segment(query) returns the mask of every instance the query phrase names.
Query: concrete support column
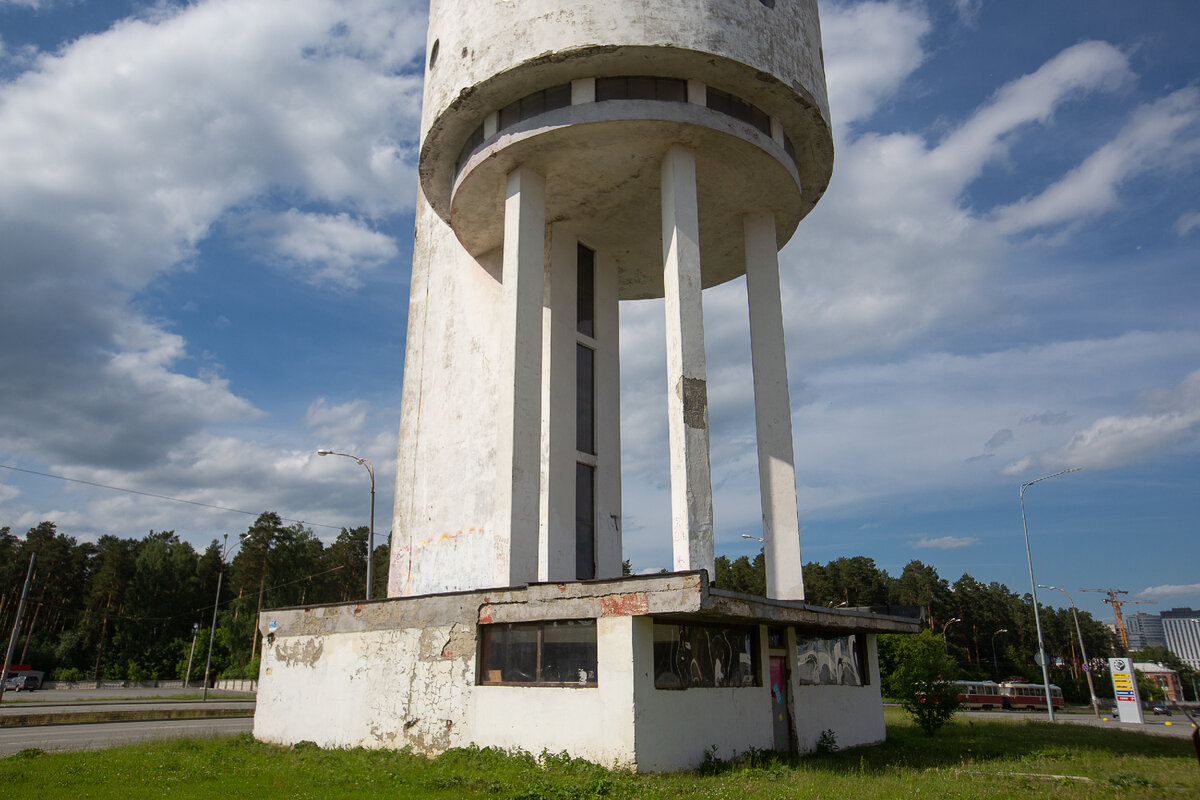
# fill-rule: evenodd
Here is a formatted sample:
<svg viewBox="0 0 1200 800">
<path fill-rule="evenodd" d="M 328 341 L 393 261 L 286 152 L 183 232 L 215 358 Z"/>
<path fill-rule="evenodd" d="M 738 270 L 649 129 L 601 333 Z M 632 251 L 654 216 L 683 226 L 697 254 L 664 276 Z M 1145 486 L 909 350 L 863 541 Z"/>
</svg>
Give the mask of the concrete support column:
<svg viewBox="0 0 1200 800">
<path fill-rule="evenodd" d="M 713 520 L 700 264 L 695 152 L 677 144 L 668 150 L 661 167 L 661 177 L 666 331 L 673 552 L 675 571 L 706 569 L 711 580 L 714 574 Z"/>
<path fill-rule="evenodd" d="M 542 384 L 543 420 L 542 424 L 541 523 L 538 581 L 568 581 L 576 579 L 575 540 L 576 384 L 574 377 L 576 364 L 577 238 L 565 223 L 555 223 L 550 229 L 550 264 L 546 272 Z"/>
<path fill-rule="evenodd" d="M 598 578 L 620 577 L 622 573 L 621 502 L 621 464 L 618 266 L 610 254 L 599 250 L 596 255 L 595 311 L 597 343 L 595 385 L 597 456 L 596 495 L 596 561 Z"/>
<path fill-rule="evenodd" d="M 790 401 L 786 364 L 775 220 L 771 212 L 752 212 L 743 217 L 758 457 L 766 569 L 766 590 L 768 598 L 802 600 L 804 596 L 799 536 Z"/>
<path fill-rule="evenodd" d="M 502 390 L 497 397 L 497 476 L 494 528 L 497 586 L 518 585 L 537 580 L 539 547 L 539 510 L 542 377 L 542 315 L 545 261 L 545 182 L 542 176 L 525 167 L 519 167 L 507 175 L 503 246 L 501 319 L 504 343 L 496 349 L 502 358 L 497 385 Z"/>
</svg>

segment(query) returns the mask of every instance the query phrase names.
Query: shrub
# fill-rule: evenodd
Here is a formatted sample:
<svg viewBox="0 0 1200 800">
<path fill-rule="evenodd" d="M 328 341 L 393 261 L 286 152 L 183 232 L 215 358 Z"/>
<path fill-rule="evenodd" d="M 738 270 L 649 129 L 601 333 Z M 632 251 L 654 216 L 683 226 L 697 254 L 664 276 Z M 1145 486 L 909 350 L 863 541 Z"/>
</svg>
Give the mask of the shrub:
<svg viewBox="0 0 1200 800">
<path fill-rule="evenodd" d="M 927 735 L 932 735 L 950 719 L 960 706 L 957 687 L 952 683 L 954 663 L 945 652 L 942 637 L 927 629 L 916 636 L 909 637 L 901 646 L 904 654 L 890 680 L 893 693 Z"/>
</svg>

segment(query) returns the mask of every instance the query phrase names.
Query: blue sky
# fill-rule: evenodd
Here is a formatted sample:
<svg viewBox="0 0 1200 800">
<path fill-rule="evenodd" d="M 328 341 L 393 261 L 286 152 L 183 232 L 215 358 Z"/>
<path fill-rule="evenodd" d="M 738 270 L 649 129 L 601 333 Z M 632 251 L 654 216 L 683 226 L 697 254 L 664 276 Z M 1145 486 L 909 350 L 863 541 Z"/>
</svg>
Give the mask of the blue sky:
<svg viewBox="0 0 1200 800">
<path fill-rule="evenodd" d="M 805 560 L 866 554 L 894 575 L 916 557 L 952 581 L 963 573 L 1028 590 L 1018 495 L 1020 483 L 1076 465 L 1084 470 L 1034 485 L 1025 498 L 1039 582 L 1130 591 L 1130 597 L 1200 608 L 1200 277 L 1196 254 L 1200 236 L 1200 14 L 1191 2 L 824 2 L 821 15 L 837 156 L 830 190 L 781 255 Z M 425 6 L 400 0 L 153 3 L 0 1 L 0 464 L 305 521 L 322 537 L 366 520 L 366 474 L 349 460 L 315 457 L 318 446 L 352 452 L 374 461 L 378 481 L 377 530 L 388 531 L 407 311 Z M 626 553 L 641 570 L 670 564 L 662 308 L 650 300 L 622 306 L 623 467 Z M 752 554 L 759 518 L 744 283 L 736 281 L 705 293 L 718 553 Z M 197 546 L 248 526 L 249 516 L 96 489 L 0 468 L 0 523 L 20 532 L 46 518 L 80 539 L 172 528 Z M 1075 593 L 1080 606 L 1108 618 L 1099 595 Z"/>
</svg>

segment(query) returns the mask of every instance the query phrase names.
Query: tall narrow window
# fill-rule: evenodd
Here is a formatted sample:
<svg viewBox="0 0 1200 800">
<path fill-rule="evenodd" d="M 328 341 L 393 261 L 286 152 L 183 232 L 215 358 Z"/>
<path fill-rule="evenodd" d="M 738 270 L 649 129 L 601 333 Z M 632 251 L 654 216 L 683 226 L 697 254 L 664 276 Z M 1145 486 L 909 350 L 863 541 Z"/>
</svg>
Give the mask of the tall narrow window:
<svg viewBox="0 0 1200 800">
<path fill-rule="evenodd" d="M 576 451 L 592 455 L 596 455 L 595 438 L 595 351 L 583 344 L 577 344 L 577 405 L 576 428 Z"/>
<path fill-rule="evenodd" d="M 576 464 L 576 580 L 586 580 L 595 578 L 595 498 L 594 494 L 595 476 L 595 468 L 581 463 Z"/>
<path fill-rule="evenodd" d="M 589 337 L 595 336 L 594 252 L 583 245 L 578 245 L 577 291 L 577 331 Z"/>
</svg>

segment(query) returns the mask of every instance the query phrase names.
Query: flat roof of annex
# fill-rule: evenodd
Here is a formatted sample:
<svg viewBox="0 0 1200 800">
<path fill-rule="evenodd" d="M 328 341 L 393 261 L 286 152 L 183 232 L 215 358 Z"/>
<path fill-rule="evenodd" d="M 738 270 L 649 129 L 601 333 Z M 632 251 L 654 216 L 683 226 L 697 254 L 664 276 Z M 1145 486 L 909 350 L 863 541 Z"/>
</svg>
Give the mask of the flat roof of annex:
<svg viewBox="0 0 1200 800">
<path fill-rule="evenodd" d="M 627 616 L 649 616 L 686 621 L 749 624 L 790 625 L 813 634 L 834 636 L 858 633 L 918 633 L 922 620 L 860 608 L 829 608 L 726 591 L 711 586 L 704 570 L 587 581 L 536 583 L 520 587 L 487 589 L 367 601 L 263 610 L 258 623 L 263 633 L 281 637 L 420 628 L 456 623 L 490 624 Z"/>
</svg>

